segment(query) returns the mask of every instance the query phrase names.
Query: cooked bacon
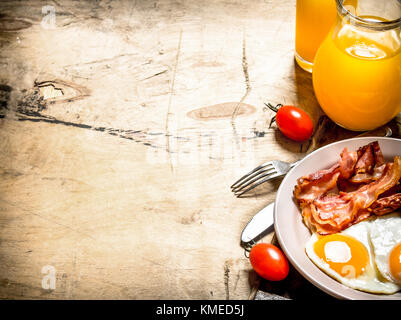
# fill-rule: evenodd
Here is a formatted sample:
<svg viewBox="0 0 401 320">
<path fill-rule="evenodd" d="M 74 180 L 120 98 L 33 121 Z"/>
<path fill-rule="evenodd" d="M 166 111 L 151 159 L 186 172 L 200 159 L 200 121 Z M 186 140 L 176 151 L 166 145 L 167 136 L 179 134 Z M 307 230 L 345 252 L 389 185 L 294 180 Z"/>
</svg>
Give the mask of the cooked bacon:
<svg viewBox="0 0 401 320">
<path fill-rule="evenodd" d="M 381 177 L 383 173 L 385 168 L 385 164 L 380 164 L 382 165 L 376 165 L 373 172 L 372 177 L 373 180 L 377 180 Z"/>
<path fill-rule="evenodd" d="M 370 217 L 372 213 L 367 210 L 362 210 L 360 211 L 359 211 L 357 216 L 355 220 L 353 221 L 351 225 L 356 224 Z"/>
<path fill-rule="evenodd" d="M 351 182 L 355 184 L 365 184 L 370 183 L 373 179 L 373 175 L 369 173 L 365 173 L 366 172 L 362 173 L 358 173 L 351 178 L 350 181 Z"/>
<path fill-rule="evenodd" d="M 372 173 L 375 163 L 375 158 L 373 152 L 372 144 L 371 143 L 358 149 L 357 153 L 358 155 L 358 160 L 355 166 L 355 172 L 356 174 L 363 173 Z"/>
<path fill-rule="evenodd" d="M 305 194 L 301 193 L 308 201 L 303 203 L 301 206 L 303 218 L 307 226 L 311 227 L 321 234 L 329 234 L 342 231 L 355 223 L 367 218 L 372 214 L 372 210 L 367 210 L 372 203 L 375 203 L 380 195 L 398 184 L 401 177 L 401 157 L 395 157 L 393 163 L 387 163 L 384 168 L 383 173 L 379 179 L 363 186 L 352 192 L 341 192 L 338 194 L 329 194 L 323 192 L 311 202 L 309 196 L 314 195 L 317 193 Z M 382 201 L 387 205 L 386 209 L 392 204 L 394 205 L 401 200 L 399 199 L 388 202 Z M 339 172 L 331 175 L 332 177 L 339 174 Z M 380 201 L 377 208 L 379 213 Z M 297 197 L 297 192 L 293 194 Z"/>
<path fill-rule="evenodd" d="M 385 164 L 383 164 L 379 166 L 375 166 L 372 174 L 368 173 L 359 173 L 353 176 L 351 180 L 350 181 L 355 184 L 365 184 L 369 183 L 378 179 L 382 176 L 385 166 Z"/>
<path fill-rule="evenodd" d="M 375 215 L 383 215 L 394 211 L 401 208 L 401 184 L 400 182 L 380 195 L 376 201 L 367 209 Z"/>
<path fill-rule="evenodd" d="M 348 179 L 352 176 L 354 172 L 355 166 L 357 163 L 358 159 L 358 155 L 356 151 L 354 152 L 349 152 L 347 148 L 344 148 L 344 149 L 340 155 L 341 159 L 339 162 L 339 168 L 341 175 L 340 173 L 341 178 Z"/>
<path fill-rule="evenodd" d="M 397 193 L 390 196 L 384 197 L 377 200 L 367 209 L 370 211 L 374 214 L 380 216 L 385 214 L 390 213 L 400 208 L 401 208 L 401 193 Z"/>
<path fill-rule="evenodd" d="M 375 161 L 375 167 L 379 167 L 385 164 L 384 157 L 382 153 L 381 149 L 378 142 L 376 141 L 375 141 L 371 143 L 374 155 Z"/>
<path fill-rule="evenodd" d="M 305 206 L 302 210 L 302 214 L 303 220 L 307 227 L 311 230 L 313 230 L 320 234 L 324 235 L 325 234 L 330 234 L 338 232 L 328 224 L 320 224 L 318 220 L 317 222 L 312 214 L 311 204 Z"/>
<path fill-rule="evenodd" d="M 378 199 L 385 198 L 383 197 L 388 197 L 398 193 L 401 193 L 401 179 L 398 184 L 395 185 L 391 188 L 385 191 L 385 192 L 380 195 Z"/>
<path fill-rule="evenodd" d="M 340 155 L 341 159 L 329 169 L 321 171 L 299 178 L 294 189 L 294 196 L 302 212 L 303 220 L 308 227 L 321 234 L 330 234 L 338 232 L 373 215 L 382 215 L 393 211 L 401 207 L 401 157 L 395 157 L 393 162 L 385 163 L 379 144 L 375 141 L 352 152 L 345 148 Z"/>
<path fill-rule="evenodd" d="M 350 180 L 353 183 L 361 184 L 364 183 L 366 184 L 371 182 L 380 178 L 383 172 L 384 168 L 384 158 L 379 145 L 377 141 L 371 143 L 358 149 L 357 153 L 358 159 L 354 169 L 354 174 Z"/>
<path fill-rule="evenodd" d="M 337 185 L 339 192 L 352 192 L 357 190 L 361 185 L 359 184 L 353 183 L 351 182 L 347 179 L 345 179 L 340 176 L 338 179 L 337 184 Z"/>
<path fill-rule="evenodd" d="M 396 156 L 393 163 L 387 163 L 384 168 L 382 176 L 377 180 L 369 184 L 363 186 L 356 191 L 351 193 L 346 194 L 346 198 L 347 197 L 351 199 L 358 195 L 363 195 L 363 199 L 364 201 L 363 206 L 367 207 L 371 204 L 377 199 L 379 195 L 383 193 L 389 189 L 397 185 L 401 177 L 401 156 Z"/>
<path fill-rule="evenodd" d="M 340 171 L 340 175 L 339 179 L 343 186 L 348 186 L 344 181 L 344 178 L 355 184 L 365 184 L 378 179 L 383 172 L 384 166 L 384 158 L 377 140 L 360 148 L 357 151 L 351 152 L 345 147 L 340 156 L 341 158 L 339 162 Z"/>
<path fill-rule="evenodd" d="M 336 188 L 338 178 L 340 174 L 339 169 L 339 165 L 335 164 L 329 169 L 325 170 L 321 170 L 315 173 L 299 178 L 294 190 L 294 196 L 300 206 L 302 207 L 310 203 L 315 199 L 320 196 Z"/>
</svg>

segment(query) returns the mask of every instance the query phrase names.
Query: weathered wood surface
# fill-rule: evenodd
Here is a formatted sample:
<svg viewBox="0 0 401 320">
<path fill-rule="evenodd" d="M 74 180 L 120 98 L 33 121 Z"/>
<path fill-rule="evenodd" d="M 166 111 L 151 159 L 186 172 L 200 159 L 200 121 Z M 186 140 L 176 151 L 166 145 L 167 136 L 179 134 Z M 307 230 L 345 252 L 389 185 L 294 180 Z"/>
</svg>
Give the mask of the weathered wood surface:
<svg viewBox="0 0 401 320">
<path fill-rule="evenodd" d="M 279 181 L 265 185 L 247 198 L 236 199 L 228 188 L 237 178 L 261 162 L 272 159 L 297 160 L 314 148 L 334 140 L 355 135 L 321 119 L 322 113 L 313 95 L 310 75 L 296 67 L 293 60 L 295 15 L 295 1 L 195 1 L 85 1 L 60 0 L 56 1 L 0 1 L 0 150 L 0 298 L 69 299 L 245 299 L 253 297 L 259 284 L 239 243 L 240 231 L 254 214 L 274 199 Z M 289 141 L 266 123 L 273 113 L 263 110 L 263 102 L 296 104 L 310 113 L 317 128 L 313 141 L 301 144 Z M 56 289 L 42 289 L 43 266 L 53 266 L 56 272 Z M 44 5 L 55 9 L 54 26 L 47 10 L 42 12 Z M 398 123 L 393 121 L 391 127 L 398 135 Z"/>
</svg>

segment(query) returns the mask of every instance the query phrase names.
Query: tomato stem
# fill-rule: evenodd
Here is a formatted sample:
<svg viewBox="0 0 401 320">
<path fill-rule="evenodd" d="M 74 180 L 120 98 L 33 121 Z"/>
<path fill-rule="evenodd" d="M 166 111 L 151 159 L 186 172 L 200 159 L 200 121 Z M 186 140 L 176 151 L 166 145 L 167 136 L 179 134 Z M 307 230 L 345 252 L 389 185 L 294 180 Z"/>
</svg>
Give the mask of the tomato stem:
<svg viewBox="0 0 401 320">
<path fill-rule="evenodd" d="M 278 104 L 275 106 L 271 105 L 273 104 L 267 103 L 268 104 L 264 103 L 269 109 L 277 113 L 278 111 L 282 106 L 282 104 Z"/>
<path fill-rule="evenodd" d="M 269 125 L 269 129 L 271 129 L 272 125 L 276 120 L 276 116 L 274 116 L 271 120 Z"/>
<path fill-rule="evenodd" d="M 249 254 L 252 248 L 255 244 L 255 242 L 253 239 L 251 242 L 247 243 L 246 242 L 243 246 L 244 250 L 244 254 L 246 258 L 249 258 Z"/>
<path fill-rule="evenodd" d="M 283 106 L 282 104 L 278 104 L 275 106 L 274 106 L 270 103 L 264 103 L 269 109 L 276 113 L 277 113 L 279 109 Z M 271 129 L 272 125 L 276 120 L 276 116 L 274 116 L 271 120 L 269 125 L 269 129 Z"/>
</svg>

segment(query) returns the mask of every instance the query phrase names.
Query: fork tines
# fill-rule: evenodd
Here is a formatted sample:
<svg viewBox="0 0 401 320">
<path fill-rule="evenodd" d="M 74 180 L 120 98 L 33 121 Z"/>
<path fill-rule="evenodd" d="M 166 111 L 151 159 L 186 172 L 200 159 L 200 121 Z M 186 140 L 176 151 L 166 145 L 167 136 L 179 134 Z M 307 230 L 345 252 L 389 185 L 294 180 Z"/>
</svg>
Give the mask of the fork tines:
<svg viewBox="0 0 401 320">
<path fill-rule="evenodd" d="M 245 175 L 233 184 L 231 187 L 232 190 L 237 197 L 241 197 L 245 193 L 251 190 L 270 179 L 277 173 L 272 163 L 268 162 L 257 167 Z"/>
</svg>

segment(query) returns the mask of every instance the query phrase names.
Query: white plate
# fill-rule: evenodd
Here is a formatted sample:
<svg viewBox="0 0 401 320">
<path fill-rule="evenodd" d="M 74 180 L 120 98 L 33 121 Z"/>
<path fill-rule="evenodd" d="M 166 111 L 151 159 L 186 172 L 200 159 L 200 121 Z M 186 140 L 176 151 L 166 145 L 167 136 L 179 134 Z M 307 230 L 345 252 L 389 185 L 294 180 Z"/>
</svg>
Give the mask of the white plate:
<svg viewBox="0 0 401 320">
<path fill-rule="evenodd" d="M 305 252 L 305 245 L 311 234 L 309 230 L 302 221 L 302 217 L 300 211 L 295 202 L 293 196 L 293 191 L 298 178 L 322 169 L 327 169 L 340 159 L 340 153 L 346 146 L 351 152 L 373 141 L 378 141 L 386 161 L 392 161 L 394 156 L 401 155 L 401 140 L 393 138 L 371 137 L 364 137 L 345 140 L 334 143 L 317 150 L 307 156 L 285 176 L 278 190 L 275 203 L 274 218 L 274 225 L 276 234 L 281 247 L 291 263 L 301 274 L 313 284 L 330 295 L 342 299 L 364 300 L 369 299 L 401 299 L 401 292 L 391 295 L 382 295 L 367 293 L 349 288 L 345 286 L 328 276 L 309 260 Z"/>
</svg>

